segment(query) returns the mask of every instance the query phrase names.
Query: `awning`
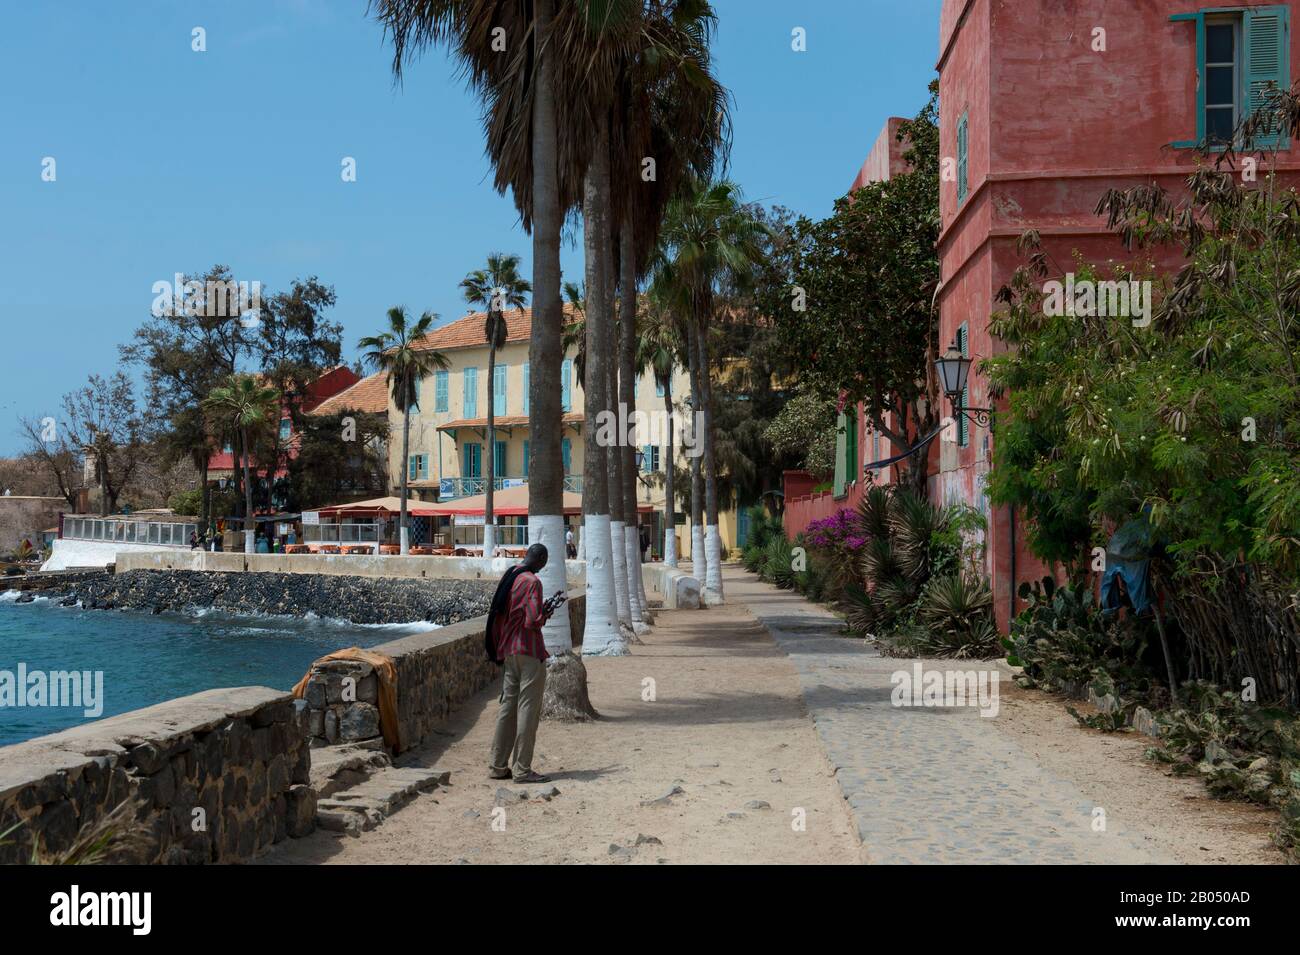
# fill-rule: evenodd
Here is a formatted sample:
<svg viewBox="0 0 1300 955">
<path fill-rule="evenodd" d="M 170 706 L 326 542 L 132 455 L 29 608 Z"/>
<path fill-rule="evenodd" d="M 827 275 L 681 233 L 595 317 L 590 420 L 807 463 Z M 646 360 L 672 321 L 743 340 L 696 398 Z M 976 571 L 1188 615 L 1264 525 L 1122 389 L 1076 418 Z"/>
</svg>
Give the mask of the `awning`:
<svg viewBox="0 0 1300 955">
<path fill-rule="evenodd" d="M 397 495 L 375 499 L 344 504 L 334 505 L 317 509 L 319 515 L 328 517 L 385 516 L 399 514 L 401 506 L 401 500 Z M 413 516 L 431 516 L 435 513 L 428 502 L 417 501 L 407 498 L 408 513 Z"/>
<path fill-rule="evenodd" d="M 528 516 L 529 489 L 527 485 L 500 489 L 494 493 L 493 509 L 496 516 Z M 441 516 L 480 516 L 486 513 L 486 495 L 476 495 L 425 506 L 431 508 L 431 513 Z M 565 515 L 580 515 L 582 511 L 582 495 L 574 492 L 564 492 L 562 510 Z M 638 504 L 638 511 L 642 513 L 653 513 L 654 507 L 648 504 Z"/>
</svg>

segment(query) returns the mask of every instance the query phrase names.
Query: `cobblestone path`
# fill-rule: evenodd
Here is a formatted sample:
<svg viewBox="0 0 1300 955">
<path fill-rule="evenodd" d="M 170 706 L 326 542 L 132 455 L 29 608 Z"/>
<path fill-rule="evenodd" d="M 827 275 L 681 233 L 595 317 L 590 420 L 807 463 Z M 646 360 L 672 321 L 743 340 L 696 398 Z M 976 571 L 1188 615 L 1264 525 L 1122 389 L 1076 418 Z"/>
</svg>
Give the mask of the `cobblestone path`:
<svg viewBox="0 0 1300 955">
<path fill-rule="evenodd" d="M 834 615 L 794 593 L 772 587 L 735 566 L 728 567 L 724 585 L 727 601 L 743 604 L 772 635 L 796 667 L 805 702 L 871 863 L 1166 863 L 1176 861 L 1142 845 L 1141 834 L 1126 832 L 1119 819 L 1105 818 L 1105 831 L 1097 831 L 1089 793 L 1047 772 L 1014 741 L 999 733 L 996 716 L 982 717 L 976 707 L 893 706 L 891 673 L 913 669 L 913 661 L 883 657 L 860 641 L 836 635 L 841 625 Z M 991 664 L 968 661 L 925 660 L 926 669 L 988 670 Z"/>
</svg>

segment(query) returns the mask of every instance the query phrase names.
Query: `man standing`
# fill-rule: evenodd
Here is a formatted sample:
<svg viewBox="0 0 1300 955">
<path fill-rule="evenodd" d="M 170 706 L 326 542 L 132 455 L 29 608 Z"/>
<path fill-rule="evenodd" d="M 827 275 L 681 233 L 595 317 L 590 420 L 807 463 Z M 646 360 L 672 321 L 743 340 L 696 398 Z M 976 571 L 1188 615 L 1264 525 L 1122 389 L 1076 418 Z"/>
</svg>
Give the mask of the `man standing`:
<svg viewBox="0 0 1300 955">
<path fill-rule="evenodd" d="M 542 626 L 551 613 L 544 605 L 542 585 L 536 574 L 548 563 L 548 552 L 544 545 L 537 543 L 530 546 L 521 565 L 510 569 L 500 583 L 489 614 L 488 631 L 495 638 L 496 658 L 503 666 L 500 704 L 490 758 L 490 777 L 496 779 L 513 778 L 514 782 L 527 784 L 548 782 L 550 778 L 533 771 L 531 764 L 542 704 L 548 654 L 542 636 Z"/>
<path fill-rule="evenodd" d="M 577 555 L 577 551 L 574 540 L 574 535 L 572 529 L 568 528 L 565 535 L 566 549 L 566 555 L 568 559 L 576 559 Z"/>
</svg>

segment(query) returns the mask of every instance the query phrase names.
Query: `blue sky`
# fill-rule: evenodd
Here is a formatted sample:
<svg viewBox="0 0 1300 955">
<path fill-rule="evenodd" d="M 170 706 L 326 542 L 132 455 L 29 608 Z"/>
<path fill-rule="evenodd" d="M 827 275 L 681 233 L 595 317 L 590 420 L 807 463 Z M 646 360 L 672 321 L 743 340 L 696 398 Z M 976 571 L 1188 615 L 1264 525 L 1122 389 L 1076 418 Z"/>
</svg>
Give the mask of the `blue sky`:
<svg viewBox="0 0 1300 955">
<path fill-rule="evenodd" d="M 345 326 L 345 358 L 353 360 L 357 338 L 372 333 L 391 304 L 438 312 L 445 322 L 466 312 L 457 282 L 492 251 L 518 252 L 531 275 L 530 247 L 509 197 L 495 193 L 483 152 L 477 106 L 440 50 L 411 65 L 402 88 L 394 88 L 381 30 L 364 16 L 365 0 L 61 0 L 56 4 L 14 4 L 5 13 L 6 50 L 0 64 L 0 271 L 0 455 L 18 451 L 17 417 L 54 413 L 62 394 L 118 367 L 117 348 L 148 315 L 153 283 L 220 263 L 274 291 L 312 273 L 334 286 L 339 300 L 331 317 Z M 718 73 L 734 95 L 732 173 L 748 197 L 821 217 L 847 188 L 888 115 L 912 116 L 923 103 L 936 58 L 939 0 L 716 0 Z M 564 249 L 565 276 L 580 276 L 579 249 Z M 348 156 L 356 159 L 357 182 L 343 183 L 340 163 Z M 206 29 L 207 52 L 191 51 L 192 28 Z M 791 51 L 791 30 L 806 30 L 807 51 Z M 41 181 L 43 157 L 55 158 L 57 180 Z"/>
</svg>

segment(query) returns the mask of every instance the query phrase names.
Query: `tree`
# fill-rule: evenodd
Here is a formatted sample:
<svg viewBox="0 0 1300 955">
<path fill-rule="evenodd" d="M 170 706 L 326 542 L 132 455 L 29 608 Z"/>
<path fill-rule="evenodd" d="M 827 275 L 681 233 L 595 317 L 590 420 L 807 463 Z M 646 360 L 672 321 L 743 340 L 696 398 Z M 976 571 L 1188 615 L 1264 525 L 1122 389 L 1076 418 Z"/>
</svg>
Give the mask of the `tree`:
<svg viewBox="0 0 1300 955">
<path fill-rule="evenodd" d="M 834 402 L 808 393 L 801 393 L 792 397 L 766 429 L 765 436 L 776 451 L 795 456 L 801 466 L 818 479 L 827 479 L 834 474 L 836 448 L 835 433 L 832 427 L 836 414 Z"/>
<path fill-rule="evenodd" d="M 56 418 L 48 416 L 42 419 L 24 418 L 19 420 L 20 431 L 26 442 L 24 458 L 46 473 L 61 497 L 67 502 L 70 511 L 76 512 L 79 505 L 79 491 L 83 485 L 83 465 L 84 451 L 73 446 L 68 439 L 67 428 L 61 428 Z"/>
<path fill-rule="evenodd" d="M 205 401 L 205 407 L 219 425 L 237 432 L 241 439 L 240 446 L 246 450 L 242 457 L 245 503 L 244 525 L 245 553 L 255 553 L 255 519 L 253 510 L 250 465 L 250 436 L 255 429 L 261 428 L 278 419 L 281 396 L 276 389 L 262 385 L 255 376 L 244 374 L 232 374 L 224 384 L 214 388 Z"/>
<path fill-rule="evenodd" d="M 812 393 L 828 400 L 852 404 L 861 402 L 874 430 L 888 437 L 896 449 L 912 452 L 933 435 L 938 405 L 931 361 L 937 350 L 938 315 L 934 296 L 940 279 L 936 244 L 939 232 L 938 198 L 937 85 L 932 83 L 929 103 L 898 134 L 911 144 L 905 155 L 911 169 L 887 181 L 868 184 L 836 202 L 832 216 L 818 223 L 800 218 L 790 248 L 789 273 L 779 278 L 768 275 L 763 305 L 778 328 L 783 346 L 792 353 L 811 356 L 800 379 Z M 926 493 L 927 455 L 918 452 L 908 459 L 909 481 L 920 494 Z"/>
<path fill-rule="evenodd" d="M 69 444 L 85 455 L 100 493 L 100 514 L 104 516 L 116 512 L 118 499 L 123 489 L 131 479 L 146 452 L 146 423 L 137 408 L 131 382 L 120 370 L 109 379 L 93 374 L 85 387 L 64 396 L 62 428 L 66 429 Z"/>
<path fill-rule="evenodd" d="M 497 349 L 504 346 L 507 336 L 505 310 L 514 306 L 522 314 L 531 285 L 518 274 L 519 255 L 489 254 L 486 268 L 470 272 L 460 284 L 467 302 L 482 307 L 486 313 L 485 332 L 489 350 L 487 374 L 487 438 L 488 450 L 483 557 L 493 557 L 495 548 L 494 488 L 495 482 L 495 361 Z"/>
<path fill-rule="evenodd" d="M 674 425 L 676 418 L 673 403 L 672 382 L 676 368 L 685 364 L 684 351 L 680 323 L 667 306 L 653 295 L 648 295 L 640 310 L 641 322 L 639 331 L 635 364 L 638 371 L 644 369 L 651 372 L 664 397 L 666 428 L 666 453 L 663 462 L 665 497 L 664 526 L 664 563 L 675 568 L 678 564 L 675 529 L 676 498 L 675 487 Z"/>
<path fill-rule="evenodd" d="M 436 370 L 449 368 L 448 360 L 443 353 L 420 345 L 431 330 L 438 316 L 426 310 L 414 324 L 409 323 L 404 306 L 396 306 L 388 310 L 389 328 L 377 335 L 362 338 L 357 346 L 364 351 L 362 359 L 370 369 L 386 373 L 393 399 L 402 414 L 403 422 L 402 452 L 400 460 L 400 515 L 399 520 L 400 554 L 409 554 L 409 524 L 408 501 L 410 408 L 417 403 L 420 382 Z"/>
<path fill-rule="evenodd" d="M 767 228 L 741 200 L 739 188 L 728 180 L 709 182 L 696 180 L 690 189 L 669 203 L 665 221 L 659 276 L 663 292 L 687 315 L 692 330 L 688 342 L 693 358 L 693 407 L 702 417 L 706 533 L 704 543 L 706 561 L 705 598 L 716 603 L 723 599 L 721 572 L 721 539 L 718 527 L 718 459 L 714 440 L 709 328 L 717 322 L 715 307 L 726 289 L 749 286 L 763 254 Z"/>
</svg>

